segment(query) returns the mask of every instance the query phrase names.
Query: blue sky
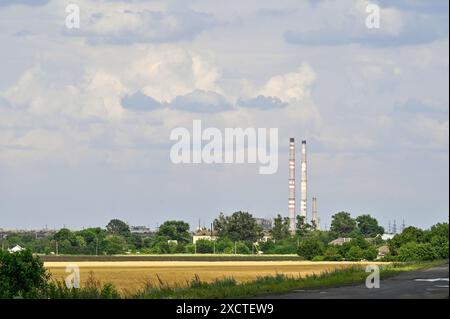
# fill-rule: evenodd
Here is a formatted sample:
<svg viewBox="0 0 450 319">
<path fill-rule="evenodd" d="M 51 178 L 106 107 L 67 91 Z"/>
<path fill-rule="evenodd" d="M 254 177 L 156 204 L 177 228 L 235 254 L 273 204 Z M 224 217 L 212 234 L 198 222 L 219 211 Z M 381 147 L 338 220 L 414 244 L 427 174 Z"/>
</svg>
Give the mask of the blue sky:
<svg viewBox="0 0 450 319">
<path fill-rule="evenodd" d="M 185 219 L 194 227 L 200 218 L 207 226 L 219 212 L 248 211 L 259 217 L 273 217 L 276 213 L 287 214 L 287 145 L 289 136 L 307 140 L 309 149 L 309 198 L 316 196 L 323 227 L 329 224 L 332 213 L 344 210 L 354 215 L 370 213 L 386 226 L 389 220 L 425 227 L 448 219 L 449 163 L 449 77 L 448 0 L 425 1 L 413 0 L 381 1 L 381 28 L 369 30 L 365 25 L 367 0 L 315 1 L 206 1 L 82 0 L 69 2 L 79 4 L 82 27 L 70 30 L 65 27 L 66 1 L 0 1 L 0 228 L 81 227 L 106 224 L 110 218 L 121 218 L 132 224 L 154 227 L 167 219 Z M 171 130 L 179 126 L 191 128 L 193 119 L 200 119 L 206 127 L 278 127 L 280 140 L 279 169 L 275 175 L 259 175 L 257 165 L 174 165 L 169 160 Z"/>
</svg>

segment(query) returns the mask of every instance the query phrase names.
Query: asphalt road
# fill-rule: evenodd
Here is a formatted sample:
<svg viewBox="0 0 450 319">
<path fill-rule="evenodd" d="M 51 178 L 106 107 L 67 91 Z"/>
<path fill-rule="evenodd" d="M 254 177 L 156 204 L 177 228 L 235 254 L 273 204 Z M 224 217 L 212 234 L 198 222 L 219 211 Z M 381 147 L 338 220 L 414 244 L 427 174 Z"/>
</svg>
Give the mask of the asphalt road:
<svg viewBox="0 0 450 319">
<path fill-rule="evenodd" d="M 298 290 L 285 294 L 266 296 L 266 298 L 283 299 L 413 299 L 449 299 L 449 264 L 428 269 L 408 272 L 392 277 L 384 279 L 380 277 L 380 288 L 374 288 L 370 289 L 366 288 L 365 283 L 358 285 L 333 288 Z"/>
</svg>

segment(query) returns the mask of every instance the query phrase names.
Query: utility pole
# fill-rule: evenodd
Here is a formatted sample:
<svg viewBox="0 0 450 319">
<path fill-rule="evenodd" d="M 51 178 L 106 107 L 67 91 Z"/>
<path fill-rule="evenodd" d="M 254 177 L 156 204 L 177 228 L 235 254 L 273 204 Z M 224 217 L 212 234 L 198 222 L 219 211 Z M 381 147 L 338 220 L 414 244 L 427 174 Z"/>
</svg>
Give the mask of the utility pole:
<svg viewBox="0 0 450 319">
<path fill-rule="evenodd" d="M 96 256 L 98 256 L 98 244 L 99 242 L 98 237 L 96 237 Z"/>
<path fill-rule="evenodd" d="M 59 255 L 58 248 L 58 241 L 55 242 L 56 250 L 56 255 Z"/>
<path fill-rule="evenodd" d="M 234 251 L 235 256 L 237 253 L 237 243 L 235 240 Z"/>
</svg>

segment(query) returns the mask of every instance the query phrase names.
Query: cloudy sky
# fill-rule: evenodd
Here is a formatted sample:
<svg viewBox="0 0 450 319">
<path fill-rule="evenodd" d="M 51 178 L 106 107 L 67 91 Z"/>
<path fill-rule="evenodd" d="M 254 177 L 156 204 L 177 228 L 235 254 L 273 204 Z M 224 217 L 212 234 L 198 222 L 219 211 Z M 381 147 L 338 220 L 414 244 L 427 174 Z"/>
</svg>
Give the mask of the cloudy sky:
<svg viewBox="0 0 450 319">
<path fill-rule="evenodd" d="M 287 144 L 290 136 L 309 141 L 309 197 L 316 196 L 323 227 L 329 224 L 332 213 L 344 210 L 356 215 L 368 212 L 377 217 L 385 227 L 389 220 L 426 227 L 449 218 L 449 21 L 447 0 L 408 0 L 380 1 L 381 24 L 379 29 L 368 29 L 365 24 L 367 0 L 314 1 L 282 0 L 272 1 L 148 0 L 0 0 L 0 228 L 81 227 L 106 224 L 111 218 L 122 218 L 131 224 L 154 226 L 168 219 L 184 219 L 196 226 L 199 220 L 208 225 L 219 212 L 248 211 L 261 218 L 287 213 Z M 169 160 L 171 130 L 176 127 L 191 128 L 193 119 L 200 119 L 205 127 L 279 128 L 279 171 L 272 175 L 260 175 L 256 164 L 176 165 Z M 78 4 L 81 16 L 80 30 L 65 28 L 66 6 L 70 3 Z"/>
</svg>

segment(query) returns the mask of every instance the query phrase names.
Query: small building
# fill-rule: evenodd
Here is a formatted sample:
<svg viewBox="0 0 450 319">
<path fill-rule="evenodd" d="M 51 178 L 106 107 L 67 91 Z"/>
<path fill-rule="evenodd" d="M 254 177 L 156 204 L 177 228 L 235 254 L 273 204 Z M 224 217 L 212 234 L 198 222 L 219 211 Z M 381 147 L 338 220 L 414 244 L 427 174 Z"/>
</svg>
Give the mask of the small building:
<svg viewBox="0 0 450 319">
<path fill-rule="evenodd" d="M 378 254 L 377 258 L 382 258 L 389 254 L 390 252 L 389 247 L 386 245 L 382 246 L 381 245 L 378 249 Z"/>
<path fill-rule="evenodd" d="M 19 245 L 17 245 L 12 248 L 8 249 L 8 252 L 11 253 L 22 252 L 20 251 L 26 250 Z"/>
<path fill-rule="evenodd" d="M 329 243 L 331 245 L 340 246 L 347 242 L 349 242 L 353 239 L 351 238 L 340 237 L 334 240 Z"/>
<path fill-rule="evenodd" d="M 193 235 L 193 244 L 194 244 L 199 240 L 206 240 L 215 241 L 217 240 L 217 236 L 205 235 Z"/>
<path fill-rule="evenodd" d="M 169 240 L 166 242 L 170 245 L 178 245 L 178 240 Z"/>
<path fill-rule="evenodd" d="M 396 235 L 391 233 L 390 233 L 386 233 L 381 236 L 382 240 L 386 241 L 391 239 Z"/>
<path fill-rule="evenodd" d="M 211 229 L 202 228 L 198 228 L 196 232 L 194 233 L 193 234 L 193 244 L 194 244 L 199 240 L 205 240 L 216 241 L 218 237 L 216 232 L 209 230 Z"/>
</svg>

